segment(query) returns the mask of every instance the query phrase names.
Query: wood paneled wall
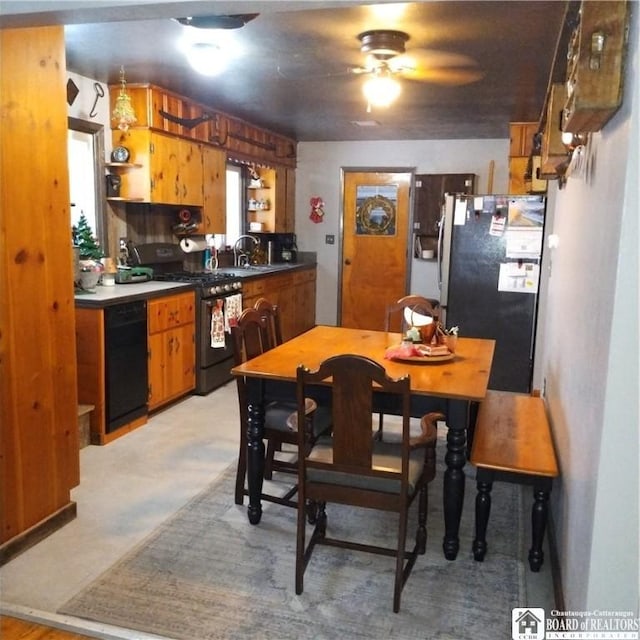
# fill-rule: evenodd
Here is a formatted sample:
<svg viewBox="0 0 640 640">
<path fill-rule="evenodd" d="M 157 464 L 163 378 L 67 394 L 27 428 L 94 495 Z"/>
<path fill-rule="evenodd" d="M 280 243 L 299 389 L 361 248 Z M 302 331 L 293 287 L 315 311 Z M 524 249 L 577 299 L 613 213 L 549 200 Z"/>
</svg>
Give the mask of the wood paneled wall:
<svg viewBox="0 0 640 640">
<path fill-rule="evenodd" d="M 75 515 L 75 506 L 70 500 L 70 489 L 79 483 L 79 468 L 74 301 L 67 152 L 66 69 L 63 27 L 0 30 L 0 99 L 3 131 L 0 140 L 0 265 L 0 483 L 0 561 L 10 555 L 17 537 L 24 540 L 47 527 L 52 528 Z"/>
</svg>

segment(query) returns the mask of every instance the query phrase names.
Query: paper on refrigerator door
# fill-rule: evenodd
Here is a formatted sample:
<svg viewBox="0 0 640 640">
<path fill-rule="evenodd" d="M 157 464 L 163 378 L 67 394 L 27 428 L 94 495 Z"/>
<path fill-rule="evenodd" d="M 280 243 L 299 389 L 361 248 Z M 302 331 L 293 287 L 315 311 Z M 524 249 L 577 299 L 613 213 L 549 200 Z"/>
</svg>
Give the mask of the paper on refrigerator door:
<svg viewBox="0 0 640 640">
<path fill-rule="evenodd" d="M 523 262 L 509 262 L 500 264 L 498 287 L 498 291 L 505 292 L 536 294 L 538 290 L 539 274 L 539 265 L 535 263 Z"/>
<path fill-rule="evenodd" d="M 467 205 L 467 199 L 460 199 L 456 198 L 455 203 L 454 213 L 454 217 L 453 221 L 454 225 L 464 225 L 466 221 Z"/>
<path fill-rule="evenodd" d="M 543 233 L 542 228 L 530 229 L 519 227 L 513 228 L 509 227 L 506 236 L 506 244 L 505 249 L 507 258 L 524 258 L 535 259 L 539 258 L 542 252 Z"/>
</svg>

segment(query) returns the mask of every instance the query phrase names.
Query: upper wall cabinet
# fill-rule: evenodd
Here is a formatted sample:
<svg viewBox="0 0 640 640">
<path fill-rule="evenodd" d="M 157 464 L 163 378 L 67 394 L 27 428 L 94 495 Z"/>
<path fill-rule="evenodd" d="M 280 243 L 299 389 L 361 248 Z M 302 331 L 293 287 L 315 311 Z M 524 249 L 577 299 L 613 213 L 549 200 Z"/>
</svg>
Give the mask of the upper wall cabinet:
<svg viewBox="0 0 640 640">
<path fill-rule="evenodd" d="M 115 131 L 113 138 L 114 147 L 119 145 L 126 147 L 129 151 L 132 162 L 137 166 L 121 172 L 120 198 L 126 200 L 137 200 L 152 203 L 174 205 L 203 206 L 203 170 L 201 145 L 193 141 L 154 132 L 148 129 L 135 128 L 125 132 Z"/>
<path fill-rule="evenodd" d="M 153 85 L 141 84 L 127 84 L 127 90 L 136 114 L 137 120 L 135 128 L 147 128 L 215 146 L 225 151 L 231 158 L 295 168 L 296 162 L 297 145 L 295 140 L 253 125 L 242 120 Z M 110 86 L 111 106 L 112 110 L 120 86 Z"/>
<path fill-rule="evenodd" d="M 627 45 L 629 11 L 631 3 L 624 0 L 602 1 L 583 1 L 579 13 L 579 23 L 571 36 L 567 58 L 566 100 L 562 116 L 562 130 L 576 134 L 599 131 L 620 107 L 623 93 L 623 71 Z"/>
<path fill-rule="evenodd" d="M 475 190 L 475 174 L 416 174 L 415 179 L 414 220 L 413 229 L 415 234 L 423 236 L 438 237 L 438 226 L 441 216 L 441 209 L 444 202 L 445 193 L 462 193 L 473 194 Z"/>
<path fill-rule="evenodd" d="M 510 128 L 509 177 L 508 194 L 520 194 L 545 192 L 547 188 L 546 180 L 540 180 L 538 176 L 541 164 L 540 149 L 534 143 L 534 138 L 538 132 L 539 126 L 537 122 L 511 122 Z"/>
<path fill-rule="evenodd" d="M 224 234 L 226 230 L 226 151 L 209 145 L 202 145 L 203 191 L 203 203 L 201 227 L 198 233 L 207 234 Z"/>
</svg>

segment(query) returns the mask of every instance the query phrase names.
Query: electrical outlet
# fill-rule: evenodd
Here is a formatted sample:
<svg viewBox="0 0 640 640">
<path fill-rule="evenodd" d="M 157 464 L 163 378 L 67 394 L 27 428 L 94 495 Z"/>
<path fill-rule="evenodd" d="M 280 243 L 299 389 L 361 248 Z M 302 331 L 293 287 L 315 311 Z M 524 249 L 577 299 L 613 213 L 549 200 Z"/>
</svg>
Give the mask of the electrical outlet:
<svg viewBox="0 0 640 640">
<path fill-rule="evenodd" d="M 325 235 L 325 243 L 329 245 L 333 245 L 335 242 L 335 236 L 333 235 Z"/>
</svg>

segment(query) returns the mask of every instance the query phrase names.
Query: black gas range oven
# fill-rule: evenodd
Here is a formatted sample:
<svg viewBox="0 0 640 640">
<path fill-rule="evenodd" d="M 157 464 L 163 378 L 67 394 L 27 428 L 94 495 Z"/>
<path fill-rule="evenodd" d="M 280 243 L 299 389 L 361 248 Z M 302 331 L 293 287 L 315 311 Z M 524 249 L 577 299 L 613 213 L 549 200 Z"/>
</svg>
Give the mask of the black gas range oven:
<svg viewBox="0 0 640 640">
<path fill-rule="evenodd" d="M 241 279 L 231 272 L 209 271 L 194 272 L 182 270 L 182 253 L 179 247 L 171 244 L 153 244 L 136 246 L 140 264 L 152 267 L 154 271 L 154 280 L 191 283 L 195 286 L 196 300 L 196 379 L 195 393 L 201 395 L 207 394 L 232 379 L 230 371 L 233 366 L 233 350 L 230 333 L 224 332 L 224 346 L 212 347 L 212 314 L 216 308 L 224 308 L 233 295 L 235 302 L 239 302 L 238 294 L 241 294 L 242 286 Z"/>
</svg>

